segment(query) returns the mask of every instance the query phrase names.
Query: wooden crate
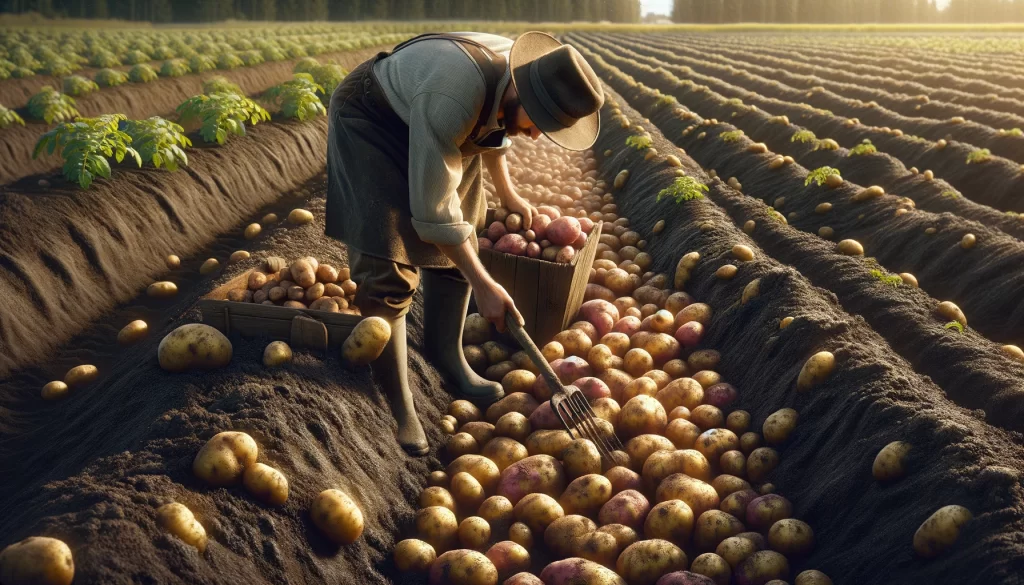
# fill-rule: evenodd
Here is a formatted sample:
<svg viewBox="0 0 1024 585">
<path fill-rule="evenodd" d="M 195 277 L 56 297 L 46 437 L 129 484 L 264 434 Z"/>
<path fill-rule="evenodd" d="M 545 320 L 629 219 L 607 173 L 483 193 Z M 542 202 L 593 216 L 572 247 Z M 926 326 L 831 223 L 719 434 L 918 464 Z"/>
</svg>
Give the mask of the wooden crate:
<svg viewBox="0 0 1024 585">
<path fill-rule="evenodd" d="M 329 348 L 339 347 L 363 317 L 356 315 L 333 313 L 308 309 L 301 309 L 272 305 L 227 301 L 227 295 L 230 290 L 247 287 L 248 271 L 214 290 L 198 302 L 203 322 L 220 330 L 226 334 L 236 332 L 243 336 L 273 338 L 287 341 L 295 348 L 305 348 L 325 351 Z"/>
<path fill-rule="evenodd" d="M 595 226 L 585 245 L 576 255 L 571 263 L 563 264 L 497 252 L 491 249 L 482 249 L 479 254 L 482 263 L 494 279 L 508 291 L 524 318 L 526 331 L 538 345 L 542 346 L 571 324 L 582 303 L 589 277 L 589 272 L 595 258 L 597 246 L 602 227 L 600 221 Z"/>
</svg>

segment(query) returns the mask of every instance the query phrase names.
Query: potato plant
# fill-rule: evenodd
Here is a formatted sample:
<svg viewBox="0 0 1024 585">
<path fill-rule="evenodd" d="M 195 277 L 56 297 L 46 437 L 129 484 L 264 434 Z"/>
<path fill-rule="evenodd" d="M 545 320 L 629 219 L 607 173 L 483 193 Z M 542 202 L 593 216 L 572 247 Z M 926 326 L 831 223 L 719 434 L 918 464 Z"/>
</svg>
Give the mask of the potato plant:
<svg viewBox="0 0 1024 585">
<path fill-rule="evenodd" d="M 67 76 L 79 68 L 66 60 L 58 56 L 56 56 L 43 62 L 40 72 L 48 75 L 57 76 Z"/>
<path fill-rule="evenodd" d="M 244 96 L 244 92 L 235 83 L 231 82 L 222 76 L 216 76 L 206 79 L 203 83 L 203 94 L 208 95 L 216 93 L 229 93 Z"/>
<path fill-rule="evenodd" d="M 217 64 L 216 60 L 208 56 L 200 54 L 198 54 L 191 57 L 188 62 L 189 69 L 194 73 L 201 73 L 213 70 L 217 68 Z"/>
<path fill-rule="evenodd" d="M 163 62 L 160 69 L 160 76 L 165 77 L 177 77 L 193 72 L 188 62 L 181 58 L 174 58 Z"/>
<path fill-rule="evenodd" d="M 325 106 L 328 105 L 330 98 L 336 88 L 348 74 L 348 71 L 340 65 L 333 63 L 327 63 L 315 67 L 309 72 L 312 76 L 317 85 L 321 86 L 322 90 L 318 90 L 322 102 Z"/>
<path fill-rule="evenodd" d="M 129 71 L 128 76 L 129 80 L 134 83 L 149 83 L 156 80 L 159 76 L 156 70 L 151 65 L 145 64 L 137 64 Z"/>
<path fill-rule="evenodd" d="M 151 60 L 150 55 L 140 50 L 131 50 L 126 53 L 123 58 L 124 63 L 134 65 L 147 62 Z"/>
<path fill-rule="evenodd" d="M 669 198 L 674 199 L 676 203 L 703 198 L 703 193 L 709 190 L 708 186 L 689 176 L 683 176 L 676 179 L 671 186 L 661 190 L 658 194 L 656 201 L 660 201 L 663 198 Z"/>
<path fill-rule="evenodd" d="M 24 126 L 24 120 L 18 115 L 16 111 L 0 106 L 0 129 L 3 129 L 15 124 L 19 124 Z"/>
<path fill-rule="evenodd" d="M 181 126 L 175 123 L 159 117 L 152 117 L 146 120 L 130 120 L 123 123 L 123 129 L 131 138 L 133 147 L 139 154 L 142 160 L 150 162 L 157 168 L 162 167 L 175 172 L 181 166 L 185 166 L 189 163 L 187 156 L 183 149 L 192 145 Z"/>
<path fill-rule="evenodd" d="M 99 68 L 106 68 L 120 66 L 121 64 L 120 60 L 110 50 L 102 49 L 93 54 L 89 61 L 91 66 Z"/>
<path fill-rule="evenodd" d="M 297 73 L 292 80 L 271 88 L 264 93 L 261 100 L 278 109 L 283 116 L 303 121 L 315 118 L 318 115 L 326 115 L 327 111 L 318 94 L 324 94 L 324 88 L 316 83 L 311 75 L 306 73 Z"/>
<path fill-rule="evenodd" d="M 32 118 L 50 123 L 59 122 L 65 122 L 80 115 L 75 106 L 75 100 L 71 97 L 57 91 L 50 86 L 43 86 L 40 91 L 29 99 L 28 106 L 29 113 Z"/>
<path fill-rule="evenodd" d="M 64 123 L 42 135 L 34 148 L 33 159 L 45 150 L 49 154 L 57 153 L 64 159 L 63 174 L 70 181 L 76 183 L 83 189 L 88 188 L 96 177 L 110 178 L 111 169 L 108 158 L 113 158 L 119 163 L 128 155 L 141 167 L 142 161 L 140 154 L 131 147 L 132 139 L 128 134 L 119 129 L 119 123 L 127 119 L 121 113 L 93 118 L 80 118 L 72 123 Z"/>
<path fill-rule="evenodd" d="M 66 77 L 62 80 L 63 92 L 68 95 L 78 97 L 98 90 L 99 86 L 96 82 L 84 77 L 77 75 L 71 75 Z"/>
<path fill-rule="evenodd" d="M 108 69 L 102 69 L 96 73 L 94 80 L 98 85 L 100 87 L 115 87 L 123 84 L 127 82 L 129 77 L 127 73 L 113 69 L 106 68 Z"/>
<path fill-rule="evenodd" d="M 231 134 L 245 136 L 245 121 L 254 125 L 270 119 L 269 113 L 251 99 L 234 94 L 224 93 L 216 93 L 209 96 L 205 95 L 193 96 L 181 104 L 176 110 L 180 116 L 180 121 L 184 124 L 195 122 L 200 123 L 200 133 L 205 142 L 223 144 Z"/>
<path fill-rule="evenodd" d="M 234 69 L 245 65 L 241 58 L 234 53 L 221 53 L 216 60 L 216 65 L 218 69 L 227 70 Z"/>
</svg>

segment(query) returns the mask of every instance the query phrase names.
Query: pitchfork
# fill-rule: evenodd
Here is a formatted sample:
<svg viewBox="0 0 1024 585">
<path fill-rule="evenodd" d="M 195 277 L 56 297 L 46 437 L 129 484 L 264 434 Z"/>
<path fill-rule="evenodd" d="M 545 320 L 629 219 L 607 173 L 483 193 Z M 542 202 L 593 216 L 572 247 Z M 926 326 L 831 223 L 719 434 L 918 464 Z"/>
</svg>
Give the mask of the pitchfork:
<svg viewBox="0 0 1024 585">
<path fill-rule="evenodd" d="M 566 386 L 562 384 L 548 362 L 512 312 L 506 312 L 506 321 L 509 331 L 540 371 L 553 393 L 550 404 L 571 436 L 575 430 L 579 437 L 588 439 L 596 445 L 603 458 L 613 462 L 612 452 L 624 448 L 614 432 L 605 437 L 596 420 L 596 416 L 583 392 L 573 385 Z"/>
</svg>

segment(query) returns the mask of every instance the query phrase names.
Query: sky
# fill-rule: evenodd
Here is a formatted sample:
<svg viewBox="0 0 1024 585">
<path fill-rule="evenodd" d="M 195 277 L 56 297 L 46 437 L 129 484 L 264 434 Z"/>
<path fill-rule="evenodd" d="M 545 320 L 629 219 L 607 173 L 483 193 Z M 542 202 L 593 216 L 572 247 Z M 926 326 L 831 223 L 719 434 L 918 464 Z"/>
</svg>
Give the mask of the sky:
<svg viewBox="0 0 1024 585">
<path fill-rule="evenodd" d="M 642 14 L 654 13 L 667 15 L 671 14 L 673 0 L 641 0 L 642 10 Z M 938 6 L 940 9 L 945 7 L 949 2 L 949 0 L 938 0 Z"/>
</svg>

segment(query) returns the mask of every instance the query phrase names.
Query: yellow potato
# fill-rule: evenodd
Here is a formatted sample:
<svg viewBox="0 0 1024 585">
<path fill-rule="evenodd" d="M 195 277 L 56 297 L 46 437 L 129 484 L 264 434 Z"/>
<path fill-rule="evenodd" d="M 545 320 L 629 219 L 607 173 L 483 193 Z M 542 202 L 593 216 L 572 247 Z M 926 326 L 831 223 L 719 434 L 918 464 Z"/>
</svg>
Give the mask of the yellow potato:
<svg viewBox="0 0 1024 585">
<path fill-rule="evenodd" d="M 796 426 L 798 419 L 798 412 L 791 408 L 783 408 L 770 415 L 765 421 L 762 428 L 762 433 L 765 441 L 770 445 L 778 445 L 784 443 L 788 438 Z"/>
<path fill-rule="evenodd" d="M 175 283 L 167 281 L 160 281 L 150 284 L 147 290 L 147 296 L 154 298 L 168 298 L 175 295 L 178 289 Z"/>
<path fill-rule="evenodd" d="M 711 479 L 711 469 L 708 460 L 698 451 L 691 449 L 668 451 L 658 451 L 652 454 L 644 463 L 641 474 L 647 487 L 654 490 L 668 476 L 678 473 L 684 473 L 691 477 L 705 482 Z"/>
<path fill-rule="evenodd" d="M 225 335 L 213 327 L 199 323 L 181 325 L 162 339 L 157 349 L 159 365 L 166 371 L 177 372 L 193 369 L 208 370 L 225 366 L 232 360 L 232 345 Z"/>
<path fill-rule="evenodd" d="M 196 476 L 214 486 L 225 486 L 235 484 L 241 479 L 244 469 L 254 464 L 258 454 L 258 447 L 254 439 L 244 432 L 226 431 L 217 434 L 208 441 L 199 452 L 193 462 L 193 471 Z"/>
<path fill-rule="evenodd" d="M 940 316 L 949 321 L 954 321 L 960 323 L 963 327 L 967 327 L 967 320 L 961 309 L 955 304 L 949 301 L 944 301 L 939 303 L 936 309 Z"/>
<path fill-rule="evenodd" d="M 586 535 L 579 540 L 575 553 L 578 557 L 609 567 L 614 566 L 620 553 L 625 547 L 620 545 L 613 534 L 598 529 Z M 621 525 L 608 525 L 612 526 L 623 526 Z"/>
<path fill-rule="evenodd" d="M 735 536 L 724 539 L 716 548 L 715 553 L 726 561 L 733 568 L 737 568 L 748 557 L 760 549 L 758 543 L 751 539 L 745 538 L 741 536 Z"/>
<path fill-rule="evenodd" d="M 445 487 L 449 485 L 449 479 L 446 472 L 438 470 L 432 472 L 428 475 L 427 482 L 428 486 L 432 486 Z"/>
<path fill-rule="evenodd" d="M 789 558 L 806 555 L 810 552 L 814 544 L 814 534 L 812 528 L 806 523 L 796 519 L 789 518 L 776 521 L 771 527 L 768 534 L 768 543 L 770 548 L 785 555 Z"/>
<path fill-rule="evenodd" d="M 457 472 L 452 476 L 451 483 L 451 494 L 457 504 L 467 510 L 473 510 L 478 508 L 486 498 L 485 490 L 478 480 L 472 474 L 465 472 Z"/>
<path fill-rule="evenodd" d="M 43 386 L 41 393 L 41 397 L 45 400 L 49 401 L 62 399 L 67 396 L 69 389 L 68 385 L 62 381 L 56 380 L 57 381 L 52 381 Z"/>
<path fill-rule="evenodd" d="M 433 547 L 435 551 L 447 551 L 456 545 L 458 540 L 458 523 L 455 513 L 449 509 L 441 506 L 431 506 L 418 510 L 415 516 L 416 531 L 419 537 Z"/>
<path fill-rule="evenodd" d="M 526 524 L 532 532 L 542 533 L 555 520 L 563 516 L 564 512 L 562 508 L 553 497 L 540 493 L 533 493 L 525 496 L 514 506 L 514 511 L 517 521 Z"/>
<path fill-rule="evenodd" d="M 502 471 L 514 463 L 526 458 L 528 454 L 527 448 L 519 442 L 511 438 L 505 437 L 495 437 L 485 444 L 481 454 L 495 463 L 500 471 Z"/>
<path fill-rule="evenodd" d="M 924 521 L 915 533 L 913 539 L 913 547 L 916 553 L 923 557 L 935 557 L 945 552 L 952 547 L 959 535 L 962 527 L 972 518 L 972 514 L 967 508 L 957 505 L 947 505 L 934 512 L 929 518 Z"/>
<path fill-rule="evenodd" d="M 532 389 L 537 377 L 533 372 L 525 369 L 518 369 L 510 372 L 503 377 L 501 381 L 502 386 L 506 395 L 508 395 L 519 392 L 531 393 Z"/>
<path fill-rule="evenodd" d="M 313 215 L 310 211 L 303 209 L 294 209 L 288 213 L 287 218 L 288 222 L 297 225 L 303 225 L 311 223 L 314 219 Z"/>
<path fill-rule="evenodd" d="M 196 520 L 192 511 L 181 503 L 173 502 L 159 507 L 156 512 L 156 519 L 158 526 L 188 544 L 198 549 L 201 554 L 205 550 L 208 540 L 204 527 Z"/>
<path fill-rule="evenodd" d="M 737 410 L 730 413 L 725 420 L 726 428 L 738 435 L 741 435 L 749 430 L 751 422 L 751 416 L 749 412 L 742 410 Z"/>
<path fill-rule="evenodd" d="M 458 426 L 460 427 L 468 423 L 483 420 L 483 415 L 478 407 L 466 400 L 456 400 L 451 403 L 448 408 L 447 414 L 455 417 Z"/>
<path fill-rule="evenodd" d="M 688 449 L 694 447 L 695 444 L 702 431 L 699 427 L 690 421 L 684 418 L 677 418 L 669 423 L 664 432 L 665 436 L 679 449 Z M 675 412 L 681 408 L 685 409 L 685 407 L 678 407 L 672 411 Z"/>
<path fill-rule="evenodd" d="M 613 489 L 611 481 L 606 477 L 596 473 L 579 476 L 569 484 L 558 500 L 565 514 L 571 515 L 576 514 L 591 516 L 597 513 L 600 509 L 613 495 Z"/>
<path fill-rule="evenodd" d="M 586 439 L 576 439 L 563 451 L 561 458 L 566 474 L 571 480 L 589 474 L 599 474 L 601 470 L 601 454 L 594 443 Z"/>
<path fill-rule="evenodd" d="M 450 463 L 446 471 L 450 477 L 454 478 L 455 474 L 465 471 L 474 477 L 481 485 L 488 494 L 494 493 L 500 478 L 500 472 L 496 464 L 492 461 L 480 455 L 467 454 L 459 457 Z"/>
<path fill-rule="evenodd" d="M 663 480 L 656 490 L 656 499 L 659 503 L 670 500 L 680 500 L 686 503 L 691 509 L 696 517 L 700 517 L 705 511 L 717 509 L 720 504 L 720 499 L 716 491 L 711 485 L 682 473 L 678 473 L 670 476 Z"/>
<path fill-rule="evenodd" d="M 462 546 L 467 549 L 478 550 L 485 547 L 491 537 L 491 529 L 489 523 L 484 519 L 477 516 L 471 516 L 466 518 L 459 524 L 458 533 L 459 541 Z"/>
<path fill-rule="evenodd" d="M 243 485 L 256 499 L 271 505 L 282 505 L 288 500 L 289 488 L 287 478 L 277 469 L 261 463 L 255 463 L 245 468 L 242 478 Z"/>
<path fill-rule="evenodd" d="M 179 268 L 181 263 L 180 259 L 177 255 L 168 255 L 165 259 L 165 263 L 168 269 L 173 270 Z"/>
<path fill-rule="evenodd" d="M 0 553 L 0 581 L 6 585 L 70 585 L 74 577 L 74 562 L 70 548 L 62 541 L 54 538 L 32 536 L 8 546 Z"/>
<path fill-rule="evenodd" d="M 250 223 L 244 230 L 243 235 L 246 240 L 250 240 L 256 237 L 261 233 L 262 229 L 259 223 Z"/>
<path fill-rule="evenodd" d="M 448 490 L 441 486 L 429 486 L 420 493 L 419 502 L 419 508 L 425 508 L 435 506 L 440 506 L 456 511 L 455 501 L 452 495 Z"/>
<path fill-rule="evenodd" d="M 525 444 L 530 455 L 537 455 L 542 454 L 554 457 L 559 457 L 574 439 L 571 435 L 563 430 L 538 430 L 532 432 L 527 438 Z"/>
<path fill-rule="evenodd" d="M 874 461 L 872 471 L 874 478 L 879 481 L 890 481 L 901 478 L 905 473 L 905 463 L 906 457 L 912 447 L 909 443 L 901 441 L 895 441 L 890 443 L 880 450 Z"/>
<path fill-rule="evenodd" d="M 437 557 L 430 569 L 428 582 L 432 584 L 459 585 L 496 585 L 498 581 L 498 570 L 494 565 L 484 554 L 471 550 L 461 549 L 446 552 Z"/>
<path fill-rule="evenodd" d="M 697 438 L 694 448 L 703 455 L 709 461 L 718 462 L 723 454 L 728 451 L 739 449 L 739 439 L 732 431 L 722 428 L 713 428 L 704 432 Z"/>
<path fill-rule="evenodd" d="M 739 477 L 723 473 L 717 476 L 712 480 L 711 485 L 715 489 L 719 496 L 723 500 L 734 493 L 752 489 L 750 483 Z"/>
<path fill-rule="evenodd" d="M 669 500 L 655 505 L 647 515 L 644 525 L 644 534 L 646 538 L 655 538 L 669 541 L 679 546 L 687 546 L 692 533 L 695 519 L 692 509 L 686 503 L 680 500 Z"/>
<path fill-rule="evenodd" d="M 714 553 L 703 553 L 695 558 L 690 567 L 690 572 L 708 577 L 714 581 L 716 585 L 729 585 L 731 581 L 732 569 L 728 562 L 720 556 Z"/>
<path fill-rule="evenodd" d="M 740 450 L 744 453 L 749 454 L 755 449 L 761 446 L 762 442 L 762 436 L 758 433 L 749 431 L 742 434 L 740 438 Z"/>
<path fill-rule="evenodd" d="M 146 322 L 142 320 L 134 320 L 121 329 L 118 334 L 118 343 L 122 345 L 129 345 L 137 342 L 144 338 L 148 333 L 148 326 Z"/>
<path fill-rule="evenodd" d="M 774 551 L 761 550 L 755 552 L 746 558 L 734 571 L 734 575 L 739 582 L 758 583 L 767 583 L 773 579 L 784 580 L 789 577 L 789 564 L 786 557 Z"/>
<path fill-rule="evenodd" d="M 510 527 L 514 521 L 514 508 L 510 500 L 503 496 L 491 496 L 484 500 L 476 511 L 476 515 L 483 518 L 488 521 L 491 526 L 493 535 L 500 537 L 506 535 Z"/>
<path fill-rule="evenodd" d="M 495 435 L 499 437 L 506 437 L 521 443 L 525 441 L 532 431 L 532 427 L 527 417 L 519 412 L 510 412 L 500 416 L 495 424 Z"/>
<path fill-rule="evenodd" d="M 363 515 L 358 505 L 345 493 L 337 489 L 328 489 L 321 492 L 314 500 L 311 506 L 310 513 L 314 523 L 329 539 L 337 544 L 349 544 L 355 541 L 362 534 L 364 526 Z M 445 510 L 444 508 L 428 508 L 428 510 L 440 509 Z M 446 510 L 451 515 L 454 521 L 454 514 Z"/>
<path fill-rule="evenodd" d="M 835 365 L 835 356 L 830 352 L 826 351 L 822 351 L 815 354 L 809 358 L 802 368 L 798 376 L 797 383 L 797 391 L 806 391 L 821 383 L 830 376 L 834 369 Z"/>
<path fill-rule="evenodd" d="M 403 572 L 409 572 L 422 573 L 427 571 L 436 558 L 436 553 L 431 545 L 419 539 L 406 539 L 397 543 L 394 552 L 394 560 L 397 568 Z"/>
<path fill-rule="evenodd" d="M 353 329 L 342 345 L 342 355 L 347 362 L 357 365 L 363 365 L 371 363 L 379 357 L 390 340 L 391 334 L 390 324 L 385 320 L 379 317 L 368 317 L 361 320 Z"/>
<path fill-rule="evenodd" d="M 525 524 L 521 522 L 514 522 L 509 529 L 509 540 L 513 541 L 528 550 L 532 549 L 534 542 L 533 531 Z"/>
<path fill-rule="evenodd" d="M 746 516 L 746 510 L 749 503 L 758 497 L 758 493 L 751 488 L 747 488 L 732 492 L 726 495 L 722 500 L 720 505 L 720 509 L 739 518 L 744 519 Z"/>
<path fill-rule="evenodd" d="M 229 263 L 236 263 L 245 260 L 249 259 L 251 256 L 250 252 L 243 250 L 238 250 L 229 255 Z"/>
<path fill-rule="evenodd" d="M 717 509 L 703 511 L 697 519 L 694 530 L 694 543 L 698 550 L 707 551 L 713 551 L 725 539 L 743 533 L 745 528 L 742 522 L 732 515 Z"/>
<path fill-rule="evenodd" d="M 674 451 L 676 447 L 671 440 L 663 436 L 655 434 L 644 434 L 635 437 L 626 442 L 625 448 L 630 460 L 629 466 L 633 469 L 642 469 L 647 459 L 655 452 L 664 450 L 669 451 Z"/>
<path fill-rule="evenodd" d="M 658 539 L 650 539 L 636 542 L 625 549 L 620 555 L 616 563 L 616 572 L 623 577 L 627 585 L 652 585 L 662 576 L 672 572 L 685 570 L 689 561 L 684 551 L 669 541 Z"/>
<path fill-rule="evenodd" d="M 544 542 L 548 549 L 558 557 L 567 557 L 576 556 L 585 537 L 596 530 L 597 526 L 594 521 L 581 515 L 568 515 L 556 519 L 544 530 Z"/>
<path fill-rule="evenodd" d="M 69 369 L 64 378 L 63 382 L 71 389 L 79 387 L 95 381 L 99 374 L 98 369 L 93 365 L 80 365 Z"/>
<path fill-rule="evenodd" d="M 619 436 L 625 439 L 631 438 L 642 434 L 662 434 L 667 424 L 667 414 L 664 406 L 655 397 L 640 395 L 631 399 L 623 405 L 619 415 L 618 430 Z"/>
<path fill-rule="evenodd" d="M 263 356 L 263 364 L 267 367 L 278 367 L 290 363 L 293 356 L 292 351 L 288 344 L 282 341 L 274 341 L 266 346 Z"/>
<path fill-rule="evenodd" d="M 745 477 L 746 473 L 746 466 L 747 456 L 738 450 L 731 450 L 722 454 L 719 460 L 719 467 L 723 473 L 739 477 Z"/>
<path fill-rule="evenodd" d="M 456 432 L 448 441 L 446 445 L 446 449 L 449 456 L 454 458 L 466 454 L 474 454 L 479 452 L 479 445 L 474 437 L 468 433 L 464 432 Z"/>
<path fill-rule="evenodd" d="M 680 406 L 685 407 L 692 412 L 697 406 L 701 405 L 704 397 L 704 390 L 700 383 L 693 379 L 684 377 L 675 380 L 659 391 L 656 395 L 657 400 L 661 403 L 667 411 L 671 411 Z"/>
</svg>

